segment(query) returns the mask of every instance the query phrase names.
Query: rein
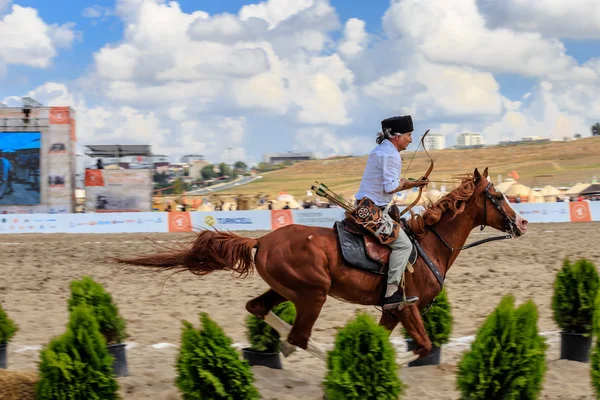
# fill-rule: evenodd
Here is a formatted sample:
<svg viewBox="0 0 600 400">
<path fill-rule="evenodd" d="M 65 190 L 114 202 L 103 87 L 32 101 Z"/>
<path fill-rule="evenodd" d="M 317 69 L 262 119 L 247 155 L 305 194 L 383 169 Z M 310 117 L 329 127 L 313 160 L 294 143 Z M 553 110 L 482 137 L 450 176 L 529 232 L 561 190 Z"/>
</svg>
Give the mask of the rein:
<svg viewBox="0 0 600 400">
<path fill-rule="evenodd" d="M 432 231 L 439 240 L 452 252 L 459 250 L 465 250 L 488 242 L 509 239 L 513 238 L 512 234 L 510 234 L 483 239 L 458 248 L 451 247 L 431 225 L 428 229 Z M 514 232 L 515 223 L 504 211 L 493 196 L 489 194 L 489 190 L 492 184 L 490 181 L 484 191 L 487 200 L 489 199 L 491 203 L 492 203 L 505 219 L 507 223 L 507 228 Z M 485 222 L 487 219 L 487 201 L 484 201 L 484 224 L 481 225 L 481 230 L 485 229 Z"/>
</svg>

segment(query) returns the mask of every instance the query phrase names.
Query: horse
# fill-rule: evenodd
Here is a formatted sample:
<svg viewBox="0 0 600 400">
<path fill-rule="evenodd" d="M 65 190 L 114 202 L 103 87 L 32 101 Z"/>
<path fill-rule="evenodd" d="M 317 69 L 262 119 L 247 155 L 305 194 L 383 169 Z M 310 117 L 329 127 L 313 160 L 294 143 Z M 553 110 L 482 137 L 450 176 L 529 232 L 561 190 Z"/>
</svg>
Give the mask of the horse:
<svg viewBox="0 0 600 400">
<path fill-rule="evenodd" d="M 386 279 L 385 274 L 380 275 L 352 267 L 343 259 L 336 229 L 292 224 L 280 228 L 258 238 L 250 238 L 216 230 L 201 230 L 189 245 L 167 252 L 128 258 L 112 258 L 117 263 L 191 272 L 202 276 L 218 271 L 229 271 L 234 276 L 244 278 L 256 271 L 270 287 L 268 291 L 247 302 L 245 310 L 263 319 L 277 331 L 282 339 L 282 353 L 287 356 L 298 347 L 326 362 L 326 349 L 311 339 L 312 329 L 328 296 L 361 305 L 381 305 Z M 423 212 L 411 215 L 410 220 L 406 221 L 419 244 L 444 278 L 458 256 L 471 231 L 478 226 L 488 226 L 508 234 L 504 238 L 515 238 L 526 234 L 528 222 L 513 209 L 505 196 L 494 188 L 486 168 L 482 175 L 477 169 L 463 176 L 458 187 L 435 202 L 426 204 Z M 441 282 L 424 262 L 423 257 L 419 257 L 413 266 L 412 273 L 405 272 L 405 294 L 419 296 L 419 302 L 396 310 L 383 311 L 379 322 L 390 334 L 400 322 L 417 345 L 414 350 L 398 354 L 397 361 L 404 364 L 426 356 L 433 347 L 421 320 L 421 311 L 441 292 Z M 297 315 L 292 327 L 278 317 L 270 310 L 286 300 L 295 304 Z"/>
</svg>

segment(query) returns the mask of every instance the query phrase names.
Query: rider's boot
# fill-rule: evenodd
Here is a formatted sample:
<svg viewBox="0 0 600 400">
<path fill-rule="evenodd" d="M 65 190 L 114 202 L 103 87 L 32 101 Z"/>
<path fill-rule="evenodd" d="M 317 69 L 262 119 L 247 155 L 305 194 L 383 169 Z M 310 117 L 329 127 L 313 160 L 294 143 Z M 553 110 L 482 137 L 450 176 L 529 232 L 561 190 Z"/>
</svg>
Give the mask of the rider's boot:
<svg viewBox="0 0 600 400">
<path fill-rule="evenodd" d="M 384 298 L 383 305 L 383 310 L 401 309 L 408 305 L 414 304 L 420 299 L 416 296 L 405 296 L 404 291 L 398 288 L 393 294 Z"/>
</svg>

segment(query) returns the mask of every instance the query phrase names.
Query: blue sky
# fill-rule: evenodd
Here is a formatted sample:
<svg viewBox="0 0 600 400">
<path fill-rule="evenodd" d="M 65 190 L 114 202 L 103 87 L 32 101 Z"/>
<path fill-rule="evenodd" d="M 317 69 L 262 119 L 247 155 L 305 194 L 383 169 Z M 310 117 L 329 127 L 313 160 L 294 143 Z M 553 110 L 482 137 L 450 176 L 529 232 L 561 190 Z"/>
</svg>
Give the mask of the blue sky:
<svg viewBox="0 0 600 400">
<path fill-rule="evenodd" d="M 600 3 L 592 0 L 573 0 L 568 6 L 549 0 L 525 2 L 514 0 L 457 0 L 446 2 L 431 0 L 358 1 L 324 0 L 212 1 L 112 0 L 82 1 L 0 0 L 0 36 L 11 38 L 0 43 L 0 101 L 18 106 L 20 96 L 29 95 L 48 105 L 72 105 L 77 111 L 79 146 L 95 143 L 152 143 L 155 152 L 177 157 L 189 153 L 204 153 L 209 161 L 239 159 L 256 164 L 266 152 L 313 151 L 319 156 L 368 154 L 382 119 L 394 115 L 412 114 L 417 138 L 427 128 L 446 137 L 446 146 L 454 146 L 457 133 L 480 132 L 487 144 L 529 136 L 560 138 L 578 133 L 589 136 L 589 126 L 600 118 L 600 18 Z"/>
</svg>

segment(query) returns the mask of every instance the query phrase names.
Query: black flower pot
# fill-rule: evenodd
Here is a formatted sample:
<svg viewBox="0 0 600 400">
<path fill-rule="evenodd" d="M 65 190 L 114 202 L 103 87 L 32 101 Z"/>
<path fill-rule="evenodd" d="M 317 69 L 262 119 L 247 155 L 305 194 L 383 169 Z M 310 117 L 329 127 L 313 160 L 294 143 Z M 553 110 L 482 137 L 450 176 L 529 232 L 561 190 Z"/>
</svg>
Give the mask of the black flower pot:
<svg viewBox="0 0 600 400">
<path fill-rule="evenodd" d="M 7 367 L 7 345 L 6 343 L 2 343 L 1 345 L 0 343 L 0 369 L 6 369 Z"/>
<path fill-rule="evenodd" d="M 243 348 L 242 350 L 243 358 L 252 366 L 256 365 L 263 366 L 274 369 L 282 369 L 282 366 L 279 352 L 272 353 L 270 352 L 264 352 L 252 350 L 251 348 Z"/>
<path fill-rule="evenodd" d="M 582 334 L 576 333 L 561 332 L 561 349 L 560 358 L 569 360 L 582 362 L 586 363 L 589 362 L 589 358 L 592 341 L 591 335 L 587 336 L 587 337 Z"/>
<path fill-rule="evenodd" d="M 113 371 L 116 376 L 121 377 L 128 376 L 128 369 L 126 355 L 126 345 L 122 343 L 107 346 L 110 354 L 114 357 L 113 366 Z"/>
<path fill-rule="evenodd" d="M 409 363 L 408 366 L 411 367 L 431 365 L 439 365 L 441 358 L 441 348 L 433 345 L 431 350 L 429 354 L 425 357 L 418 359 Z M 410 338 L 406 340 L 409 352 L 416 349 L 416 343 Z"/>
</svg>

